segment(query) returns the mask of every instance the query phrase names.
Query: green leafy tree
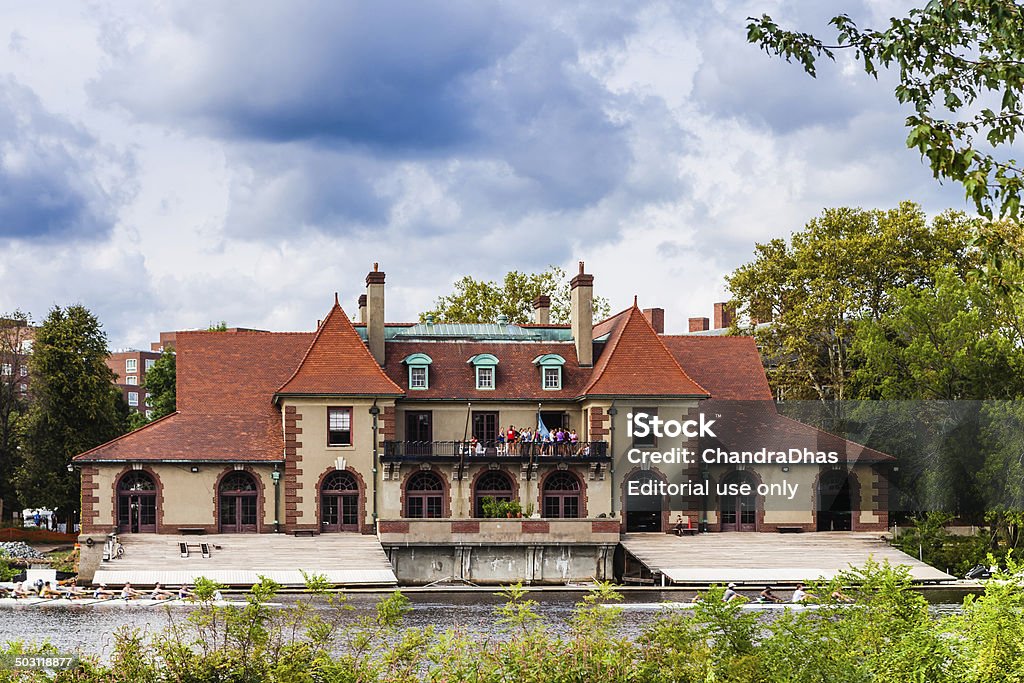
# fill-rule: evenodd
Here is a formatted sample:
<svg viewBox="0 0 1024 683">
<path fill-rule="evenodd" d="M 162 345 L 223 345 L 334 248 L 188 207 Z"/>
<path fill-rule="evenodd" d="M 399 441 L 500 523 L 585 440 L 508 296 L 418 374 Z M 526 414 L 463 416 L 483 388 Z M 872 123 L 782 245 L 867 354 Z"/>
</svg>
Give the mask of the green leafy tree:
<svg viewBox="0 0 1024 683">
<path fill-rule="evenodd" d="M 67 470 L 72 457 L 116 437 L 125 431 L 125 413 L 119 405 L 120 390 L 113 384 L 114 376 L 106 364 L 107 338 L 98 319 L 83 306 L 75 305 L 66 308 L 54 307 L 36 333 L 30 364 L 32 403 L 20 424 L 20 438 L 23 449 L 23 461 L 16 472 L 15 483 L 21 500 L 27 504 L 57 509 L 63 519 L 80 504 L 78 475 Z"/>
<path fill-rule="evenodd" d="M 570 284 L 563 269 L 551 266 L 543 272 L 530 274 L 514 271 L 506 273 L 502 282 L 484 281 L 465 276 L 456 282 L 453 293 L 437 298 L 435 308 L 419 315 L 421 322 L 431 315 L 435 322 L 460 323 L 494 323 L 499 315 L 505 315 L 510 323 L 521 324 L 532 322 L 533 301 L 540 295 L 551 296 L 551 319 L 553 323 L 568 323 L 570 312 Z M 594 320 L 606 317 L 610 314 L 610 305 L 604 297 L 594 296 Z"/>
<path fill-rule="evenodd" d="M 909 287 L 895 292 L 893 307 L 877 319 L 865 319 L 857 325 L 852 345 L 857 367 L 853 373 L 853 384 L 861 398 L 970 400 L 1014 398 L 1024 394 L 1024 350 L 1013 332 L 1001 323 L 997 296 L 978 278 L 964 278 L 948 269 L 941 269 L 932 287 Z"/>
<path fill-rule="evenodd" d="M 827 209 L 786 241 L 779 238 L 756 246 L 754 260 L 733 272 L 726 280 L 742 320 L 773 323 L 754 331 L 769 363 L 769 378 L 776 389 L 790 399 L 839 400 L 851 398 L 849 385 L 854 366 L 850 346 L 859 319 L 879 320 L 897 304 L 896 293 L 908 286 L 929 287 L 942 267 L 965 273 L 972 263 L 971 238 L 973 222 L 961 214 L 947 211 L 928 222 L 920 206 L 908 201 L 886 211 L 845 208 Z"/>
<path fill-rule="evenodd" d="M 28 395 L 22 388 L 28 384 L 25 375 L 27 368 L 27 343 L 31 341 L 32 329 L 27 315 L 19 311 L 12 314 L 0 316 L 0 512 L 5 506 L 17 510 L 16 492 L 13 485 L 14 473 L 20 461 L 16 425 L 19 417 L 27 407 Z"/>
<path fill-rule="evenodd" d="M 1013 0 L 932 0 L 923 8 L 911 9 L 906 17 L 892 18 L 883 30 L 861 28 L 845 13 L 834 17 L 829 22 L 836 32 L 835 44 L 827 44 L 811 34 L 782 29 L 767 15 L 748 19 L 748 41 L 762 47 L 767 53 L 798 61 L 809 75 L 815 77 L 818 57 L 834 60 L 837 51 L 852 51 L 866 73 L 876 77 L 881 69 L 893 69 L 900 77 L 894 93 L 898 102 L 912 106 L 914 112 L 906 118 L 907 146 L 920 152 L 936 178 L 947 178 L 960 183 L 981 214 L 990 218 L 995 214 L 1016 218 L 1019 214 L 1022 189 L 1022 167 L 1005 153 L 1024 127 L 1020 102 L 1024 81 L 1024 7 Z"/>
<path fill-rule="evenodd" d="M 176 409 L 176 353 L 172 350 L 164 350 L 160 357 L 146 373 L 145 387 L 150 399 L 152 414 L 154 420 L 173 413 Z"/>
</svg>

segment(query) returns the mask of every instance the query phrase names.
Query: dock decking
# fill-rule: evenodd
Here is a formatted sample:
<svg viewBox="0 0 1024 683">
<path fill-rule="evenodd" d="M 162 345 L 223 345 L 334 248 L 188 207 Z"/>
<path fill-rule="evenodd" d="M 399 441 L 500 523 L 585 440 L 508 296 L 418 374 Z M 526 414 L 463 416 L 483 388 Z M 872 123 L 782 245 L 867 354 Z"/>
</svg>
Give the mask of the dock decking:
<svg viewBox="0 0 1024 683">
<path fill-rule="evenodd" d="M 821 532 L 797 534 L 746 533 L 718 533 L 679 537 L 669 534 L 625 534 L 621 542 L 627 552 L 654 573 L 664 575 L 667 584 L 700 585 L 733 581 L 739 583 L 773 583 L 788 584 L 820 578 L 831 578 L 851 565 L 860 566 L 873 557 L 876 561 L 909 566 L 913 580 L 920 582 L 937 582 L 954 581 L 954 577 L 921 562 L 884 542 L 879 533 L 843 532 Z"/>
<path fill-rule="evenodd" d="M 105 583 L 109 586 L 122 585 L 127 581 L 139 585 L 192 583 L 200 576 L 228 585 L 247 586 L 258 581 L 261 575 L 287 586 L 300 586 L 305 583 L 301 572 L 324 575 L 331 583 L 349 586 L 396 586 L 397 580 L 386 555 L 376 536 L 355 534 L 325 534 L 314 537 L 300 537 L 271 534 L 224 534 L 193 536 L 136 534 L 120 536 L 126 553 L 123 558 L 102 562 L 93 579 L 93 583 Z M 181 557 L 179 543 L 188 543 L 189 557 Z M 199 543 L 208 544 L 211 556 L 203 557 Z"/>
</svg>

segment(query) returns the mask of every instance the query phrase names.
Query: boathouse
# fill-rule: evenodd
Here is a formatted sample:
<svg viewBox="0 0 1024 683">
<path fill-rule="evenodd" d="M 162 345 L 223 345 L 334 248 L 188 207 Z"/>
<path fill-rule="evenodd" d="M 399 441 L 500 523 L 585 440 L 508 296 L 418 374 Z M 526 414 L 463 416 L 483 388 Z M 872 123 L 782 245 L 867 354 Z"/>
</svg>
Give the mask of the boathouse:
<svg viewBox="0 0 1024 683">
<path fill-rule="evenodd" d="M 616 576 L 614 555 L 623 532 L 665 534 L 682 521 L 686 529 L 715 533 L 886 529 L 888 456 L 778 415 L 754 340 L 746 336 L 664 335 L 662 310 L 632 306 L 600 322 L 592 320 L 594 278 L 581 265 L 571 282 L 571 324 L 550 324 L 548 296 L 537 298 L 533 323 L 448 324 L 440 322 L 390 323 L 385 320 L 385 274 L 373 266 L 353 321 L 336 300 L 313 332 L 288 333 L 244 330 L 177 332 L 177 412 L 74 458 L 82 475 L 82 547 L 100 547 L 112 531 L 125 539 L 174 535 L 185 562 L 194 537 L 240 538 L 249 534 L 272 535 L 276 554 L 290 546 L 345 555 L 345 537 L 372 542 L 401 583 L 445 581 L 558 583 Z M 764 459 L 679 462 L 638 460 L 637 453 L 752 453 L 770 449 L 838 454 L 830 460 L 783 463 Z M 631 435 L 630 415 L 640 413 L 666 420 L 714 420 L 714 435 Z M 705 482 L 702 495 L 641 495 L 656 483 Z M 508 443 L 508 430 L 562 434 L 562 440 Z M 795 485 L 793 497 L 762 495 L 759 491 L 788 491 Z"/>
</svg>

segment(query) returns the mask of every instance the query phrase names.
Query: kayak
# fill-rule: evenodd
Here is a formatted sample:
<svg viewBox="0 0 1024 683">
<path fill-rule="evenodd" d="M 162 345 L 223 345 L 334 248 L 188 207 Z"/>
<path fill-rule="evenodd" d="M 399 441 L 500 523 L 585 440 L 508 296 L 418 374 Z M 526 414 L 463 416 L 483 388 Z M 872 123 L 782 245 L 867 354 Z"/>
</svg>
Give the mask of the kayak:
<svg viewBox="0 0 1024 683">
<path fill-rule="evenodd" d="M 197 607 L 206 606 L 229 607 L 246 607 L 249 603 L 243 600 L 224 600 L 205 602 L 175 599 L 154 600 L 149 598 L 127 600 L 120 598 L 97 599 L 92 597 L 84 597 L 75 599 L 27 597 L 28 598 L 0 598 L 0 608 L 15 607 L 46 607 L 50 606 L 65 607 L 93 607 L 97 608 L 116 607 L 154 607 L 158 606 L 177 607 Z M 281 607 L 283 603 L 265 602 L 260 606 L 269 607 Z"/>
</svg>

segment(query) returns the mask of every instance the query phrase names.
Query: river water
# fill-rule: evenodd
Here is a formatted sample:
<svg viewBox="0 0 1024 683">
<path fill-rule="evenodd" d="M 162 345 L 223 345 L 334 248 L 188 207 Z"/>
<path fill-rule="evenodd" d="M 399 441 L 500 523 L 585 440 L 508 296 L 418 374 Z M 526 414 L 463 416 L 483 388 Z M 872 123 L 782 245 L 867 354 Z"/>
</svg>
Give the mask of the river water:
<svg viewBox="0 0 1024 683">
<path fill-rule="evenodd" d="M 51 605 L 36 607 L 17 607 L 0 610 L 0 644 L 15 640 L 35 643 L 50 642 L 63 653 L 74 652 L 106 659 L 112 651 L 114 630 L 127 626 L 154 633 L 166 628 L 170 619 L 181 620 L 192 608 L 145 607 L 124 605 L 97 608 Z M 433 626 L 440 630 L 457 627 L 464 632 L 492 637 L 495 632 L 494 609 L 504 601 L 492 592 L 408 593 L 413 609 L 404 622 L 407 626 L 420 627 Z M 687 601 L 692 594 L 673 591 L 627 592 L 624 601 L 635 606 L 622 612 L 621 633 L 628 637 L 636 637 L 659 613 L 651 604 L 663 601 Z M 539 612 L 545 619 L 552 633 L 566 634 L 574 606 L 584 595 L 580 592 L 558 591 L 536 591 L 529 596 L 540 603 Z M 347 600 L 354 609 L 348 613 L 353 621 L 361 616 L 371 615 L 382 595 L 371 593 L 350 593 Z M 949 613 L 957 610 L 961 596 L 937 594 L 928 596 L 935 611 Z M 274 600 L 288 604 L 299 598 L 285 594 Z"/>
</svg>

